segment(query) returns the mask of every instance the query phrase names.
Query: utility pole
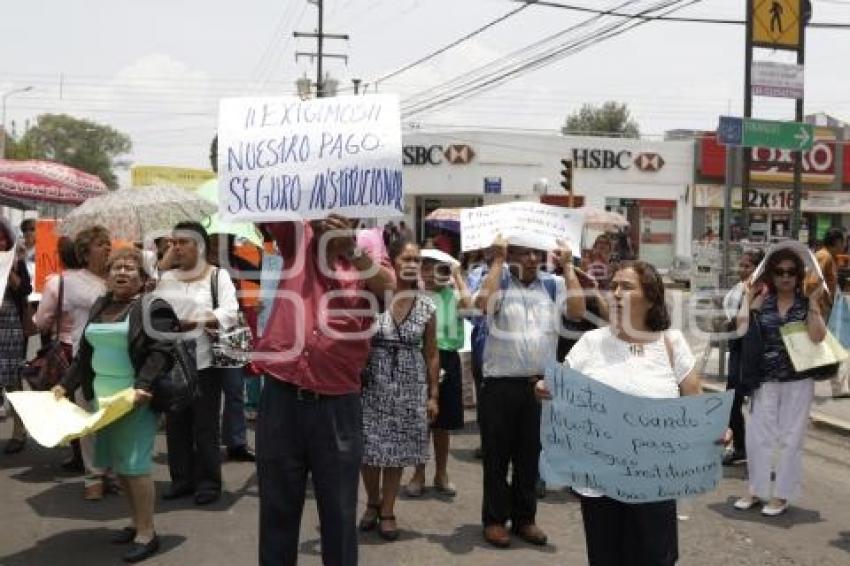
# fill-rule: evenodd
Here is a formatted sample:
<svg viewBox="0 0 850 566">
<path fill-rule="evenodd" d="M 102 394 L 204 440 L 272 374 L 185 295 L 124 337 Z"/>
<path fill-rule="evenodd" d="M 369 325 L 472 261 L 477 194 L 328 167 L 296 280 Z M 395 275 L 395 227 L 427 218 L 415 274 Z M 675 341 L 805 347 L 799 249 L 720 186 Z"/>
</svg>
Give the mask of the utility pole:
<svg viewBox="0 0 850 566">
<path fill-rule="evenodd" d="M 347 41 L 350 37 L 346 34 L 334 34 L 324 33 L 324 0 L 306 0 L 310 3 L 316 4 L 318 13 L 318 23 L 316 32 L 294 32 L 294 37 L 299 38 L 315 38 L 317 41 L 317 50 L 314 52 L 295 52 L 296 60 L 305 57 L 316 60 L 316 94 L 317 98 L 325 97 L 325 82 L 323 70 L 323 62 L 325 58 L 334 59 L 341 59 L 348 63 L 348 56 L 343 54 L 327 53 L 324 52 L 324 39 L 330 39 L 343 40 Z"/>
<path fill-rule="evenodd" d="M 801 202 L 802 198 L 802 182 L 803 154 L 802 150 L 793 152 L 793 209 L 791 221 L 791 228 L 792 238 L 799 240 L 802 218 Z M 800 47 L 797 51 L 797 64 L 802 67 L 805 63 L 805 41 L 806 25 L 811 14 L 811 6 L 804 6 L 799 22 Z M 804 119 L 804 96 L 799 96 L 795 102 L 795 122 L 802 123 Z M 810 234 L 814 233 L 815 227 L 809 226 Z M 805 14 L 808 8 L 808 16 Z"/>
</svg>

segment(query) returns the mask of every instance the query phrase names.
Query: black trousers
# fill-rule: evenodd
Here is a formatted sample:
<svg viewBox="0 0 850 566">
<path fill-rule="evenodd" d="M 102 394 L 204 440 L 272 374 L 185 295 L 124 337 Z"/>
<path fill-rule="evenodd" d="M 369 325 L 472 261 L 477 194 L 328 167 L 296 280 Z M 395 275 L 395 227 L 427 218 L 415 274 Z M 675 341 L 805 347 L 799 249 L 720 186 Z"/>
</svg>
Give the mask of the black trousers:
<svg viewBox="0 0 850 566">
<path fill-rule="evenodd" d="M 676 504 L 675 500 L 637 504 L 627 504 L 605 497 L 581 497 L 581 508 L 584 526 L 589 566 L 674 566 L 678 558 L 678 545 Z"/>
<path fill-rule="evenodd" d="M 256 449 L 260 499 L 259 563 L 264 566 L 289 566 L 297 564 L 301 521 L 308 471 L 311 475 L 320 521 L 322 558 L 324 566 L 352 566 L 358 563 L 358 541 L 356 525 L 357 493 L 362 454 L 362 420 L 359 394 L 320 398 L 315 400 L 299 399 L 296 390 L 273 378 L 268 378 L 262 391 L 256 431 Z"/>
<path fill-rule="evenodd" d="M 537 505 L 536 484 L 538 477 L 538 460 L 541 449 L 540 438 L 541 405 L 534 397 L 534 386 L 527 379 L 501 378 L 488 378 L 483 380 L 481 389 L 480 414 L 483 457 L 483 488 L 482 521 L 485 526 L 496 524 L 504 525 L 510 518 L 514 527 L 521 527 L 535 522 Z M 507 477 L 509 464 L 512 468 L 512 477 L 509 485 Z"/>
<path fill-rule="evenodd" d="M 746 453 L 745 432 L 745 423 L 743 411 L 743 404 L 746 396 L 740 390 L 739 370 L 741 351 L 739 342 L 733 341 L 730 344 L 729 367 L 727 371 L 727 390 L 734 389 L 735 391 L 733 402 L 730 414 L 729 427 L 732 431 L 733 437 L 733 445 L 735 452 Z"/>
<path fill-rule="evenodd" d="M 191 406 L 179 412 L 168 413 L 166 420 L 166 433 L 169 468 L 173 489 L 194 489 L 197 493 L 206 492 L 219 493 L 222 489 L 220 442 L 220 419 L 222 384 L 221 371 L 217 368 L 208 368 L 199 371 L 198 381 L 201 393 Z"/>
<path fill-rule="evenodd" d="M 481 398 L 481 386 L 483 378 L 482 365 L 481 363 L 477 362 L 475 356 L 472 356 L 471 372 L 473 377 L 476 405 L 476 421 L 478 424 L 480 430 Z"/>
<path fill-rule="evenodd" d="M 743 405 L 745 397 L 739 390 L 735 390 L 730 416 L 729 425 L 733 435 L 733 446 L 735 452 L 746 453 L 745 430 L 745 422 L 743 412 Z"/>
</svg>

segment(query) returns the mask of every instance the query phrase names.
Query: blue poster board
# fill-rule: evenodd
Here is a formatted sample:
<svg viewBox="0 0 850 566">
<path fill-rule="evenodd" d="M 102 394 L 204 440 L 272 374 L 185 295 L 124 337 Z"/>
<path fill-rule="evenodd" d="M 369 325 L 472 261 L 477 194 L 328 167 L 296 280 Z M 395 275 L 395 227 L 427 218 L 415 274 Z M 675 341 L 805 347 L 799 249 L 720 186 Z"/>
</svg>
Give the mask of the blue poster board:
<svg viewBox="0 0 850 566">
<path fill-rule="evenodd" d="M 658 501 L 694 496 L 714 490 L 722 474 L 721 460 L 723 448 L 715 442 L 724 435 L 730 414 L 733 392 L 665 399 L 653 399 L 627 395 L 564 366 L 552 365 L 547 370 L 545 380 L 553 399 L 544 403 L 541 421 L 541 441 L 540 474 L 547 484 L 595 489 L 614 499 L 633 503 Z"/>
</svg>

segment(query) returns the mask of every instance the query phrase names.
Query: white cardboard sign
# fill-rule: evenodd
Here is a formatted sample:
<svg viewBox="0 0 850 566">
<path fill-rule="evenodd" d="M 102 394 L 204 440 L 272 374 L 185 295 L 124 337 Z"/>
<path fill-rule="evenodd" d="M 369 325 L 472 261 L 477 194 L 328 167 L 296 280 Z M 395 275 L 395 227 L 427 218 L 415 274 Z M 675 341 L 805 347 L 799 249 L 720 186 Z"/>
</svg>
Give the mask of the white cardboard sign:
<svg viewBox="0 0 850 566">
<path fill-rule="evenodd" d="M 403 209 L 401 121 L 398 98 L 391 95 L 367 95 L 304 100 L 290 97 L 242 98 L 222 99 L 220 105 L 218 139 L 219 211 L 225 221 L 268 221 L 323 218 L 333 213 L 351 217 L 392 217 L 402 215 Z"/>
<path fill-rule="evenodd" d="M 804 69 L 802 65 L 761 61 L 754 61 L 751 68 L 752 72 L 752 94 L 759 96 L 790 98 L 802 98 L 804 94 Z"/>
<path fill-rule="evenodd" d="M 570 245 L 574 255 L 579 255 L 584 216 L 576 209 L 553 206 L 532 202 L 520 201 L 461 210 L 461 247 L 463 252 L 490 247 L 498 233 L 507 239 L 509 244 L 549 251 L 555 249 L 557 240 L 561 240 Z"/>
</svg>

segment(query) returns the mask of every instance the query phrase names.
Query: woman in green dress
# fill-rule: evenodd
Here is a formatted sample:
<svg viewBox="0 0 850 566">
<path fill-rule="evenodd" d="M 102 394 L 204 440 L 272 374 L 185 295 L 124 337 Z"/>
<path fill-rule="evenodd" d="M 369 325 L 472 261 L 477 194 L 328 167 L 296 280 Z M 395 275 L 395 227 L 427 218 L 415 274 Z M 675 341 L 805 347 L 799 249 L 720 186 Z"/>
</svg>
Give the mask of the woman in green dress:
<svg viewBox="0 0 850 566">
<path fill-rule="evenodd" d="M 58 398 L 81 386 L 86 399 L 100 399 L 130 388 L 134 389 L 135 409 L 97 432 L 95 460 L 98 467 L 109 468 L 115 471 L 129 500 L 132 524 L 113 536 L 112 543 L 133 545 L 123 557 L 126 562 L 138 562 L 155 554 L 159 547 L 159 540 L 154 529 L 154 485 L 151 477 L 152 455 L 157 428 L 157 417 L 148 405 L 154 379 L 169 370 L 172 364 L 171 343 L 147 334 L 147 321 L 156 332 L 179 332 L 179 321 L 168 303 L 160 299 L 142 300 L 145 277 L 142 258 L 138 250 L 122 247 L 111 254 L 108 266 L 108 292 L 94 304 L 78 353 L 67 376 L 53 391 Z"/>
</svg>

